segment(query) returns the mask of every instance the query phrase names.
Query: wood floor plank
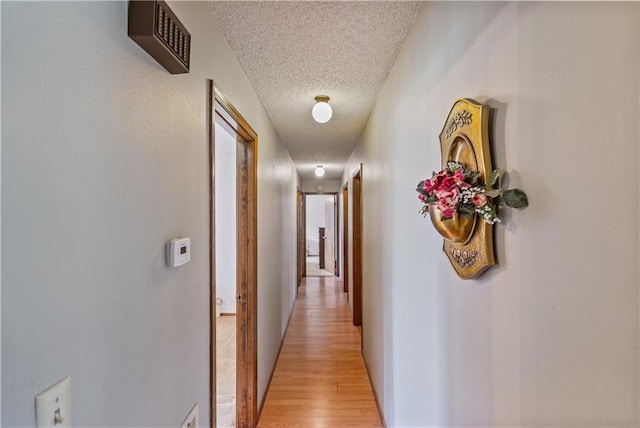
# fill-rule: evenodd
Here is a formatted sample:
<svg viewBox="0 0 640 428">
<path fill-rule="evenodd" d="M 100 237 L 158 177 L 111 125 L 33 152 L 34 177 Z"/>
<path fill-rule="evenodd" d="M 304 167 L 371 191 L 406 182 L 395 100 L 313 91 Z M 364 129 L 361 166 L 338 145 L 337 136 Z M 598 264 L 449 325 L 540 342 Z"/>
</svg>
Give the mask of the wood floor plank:
<svg viewBox="0 0 640 428">
<path fill-rule="evenodd" d="M 348 312 L 346 295 L 341 282 L 336 277 L 308 277 L 303 280 L 288 330 L 265 401 L 258 428 L 346 427 L 364 427 L 371 428 L 383 426 L 377 408 L 371 386 L 360 351 L 360 335 L 358 329 L 353 326 Z"/>
</svg>

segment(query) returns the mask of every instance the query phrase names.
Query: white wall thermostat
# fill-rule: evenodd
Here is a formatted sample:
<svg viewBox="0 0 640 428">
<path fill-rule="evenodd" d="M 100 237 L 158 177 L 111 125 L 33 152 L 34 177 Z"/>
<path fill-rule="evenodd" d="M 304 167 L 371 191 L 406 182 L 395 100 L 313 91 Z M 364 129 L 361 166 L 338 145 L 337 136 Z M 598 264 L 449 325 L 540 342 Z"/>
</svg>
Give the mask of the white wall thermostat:
<svg viewBox="0 0 640 428">
<path fill-rule="evenodd" d="M 171 240 L 167 243 L 166 254 L 167 259 L 167 263 L 169 267 L 175 267 L 183 265 L 190 261 L 190 238 L 176 238 Z"/>
</svg>

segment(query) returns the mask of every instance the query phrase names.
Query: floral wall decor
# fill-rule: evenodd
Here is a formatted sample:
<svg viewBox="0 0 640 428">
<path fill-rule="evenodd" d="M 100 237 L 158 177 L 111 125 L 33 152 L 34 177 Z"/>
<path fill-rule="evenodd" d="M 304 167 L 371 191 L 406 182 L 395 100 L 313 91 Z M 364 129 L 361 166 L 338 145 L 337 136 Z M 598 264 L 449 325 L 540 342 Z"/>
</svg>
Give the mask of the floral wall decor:
<svg viewBox="0 0 640 428">
<path fill-rule="evenodd" d="M 417 187 L 418 197 L 423 206 L 420 212 L 430 218 L 435 228 L 444 238 L 443 249 L 457 274 L 464 279 L 476 278 L 496 263 L 493 245 L 493 225 L 500 222 L 499 211 L 501 207 L 523 208 L 529 205 L 526 194 L 520 189 L 502 189 L 502 179 L 505 172 L 501 169 L 492 169 L 488 132 L 489 107 L 477 103 L 469 99 L 460 99 L 454 103 L 440 135 L 442 170 L 433 173 L 431 177 L 419 182 Z"/>
</svg>

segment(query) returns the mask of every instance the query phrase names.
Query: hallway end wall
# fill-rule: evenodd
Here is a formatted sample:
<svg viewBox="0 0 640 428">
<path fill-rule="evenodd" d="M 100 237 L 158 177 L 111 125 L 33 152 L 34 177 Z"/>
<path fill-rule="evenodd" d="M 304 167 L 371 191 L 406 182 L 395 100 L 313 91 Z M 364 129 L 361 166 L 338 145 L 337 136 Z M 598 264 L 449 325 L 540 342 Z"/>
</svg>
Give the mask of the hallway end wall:
<svg viewBox="0 0 640 428">
<path fill-rule="evenodd" d="M 314 177 L 310 178 L 308 177 L 304 179 L 303 178 L 302 183 L 301 190 L 306 193 L 319 193 L 317 186 L 320 185 L 323 187 L 322 193 L 334 193 L 339 192 L 341 188 L 339 179 L 328 178 L 322 177 Z"/>
<path fill-rule="evenodd" d="M 209 79 L 214 81 L 258 133 L 258 250 L 259 398 L 264 394 L 295 295 L 295 190 L 300 178 L 254 91 L 205 2 L 170 2 L 170 6 L 192 35 L 191 72 L 172 76 L 127 36 L 127 1 L 113 2 L 2 2 L 2 374 L 2 426 L 35 426 L 34 396 L 64 376 L 71 375 L 73 426 L 178 426 L 194 403 L 199 403 L 201 425 L 209 421 L 209 215 L 207 110 Z M 191 237 L 191 262 L 176 269 L 165 265 L 165 242 L 176 236 Z"/>
<path fill-rule="evenodd" d="M 640 3 L 579 3 L 427 2 L 420 14 L 380 95 L 342 179 L 351 183 L 351 175 L 363 161 L 364 263 L 363 352 L 389 427 L 427 426 L 524 426 L 638 426 L 639 207 L 640 131 L 636 123 L 640 114 Z M 529 194 L 530 208 L 503 212 L 503 224 L 496 226 L 497 265 L 477 280 L 459 280 L 442 251 L 442 239 L 420 214 L 415 185 L 440 167 L 439 133 L 454 101 L 466 96 L 493 107 L 491 130 L 495 166 L 507 169 L 509 187 L 520 187 Z"/>
</svg>

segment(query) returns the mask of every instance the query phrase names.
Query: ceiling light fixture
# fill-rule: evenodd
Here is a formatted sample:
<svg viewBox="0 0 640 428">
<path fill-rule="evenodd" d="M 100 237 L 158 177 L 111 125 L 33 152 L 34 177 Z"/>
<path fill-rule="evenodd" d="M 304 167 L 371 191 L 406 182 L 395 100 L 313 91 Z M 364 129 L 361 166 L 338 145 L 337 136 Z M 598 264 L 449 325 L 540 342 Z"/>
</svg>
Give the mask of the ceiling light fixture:
<svg viewBox="0 0 640 428">
<path fill-rule="evenodd" d="M 332 115 L 332 109 L 328 102 L 331 97 L 324 95 L 319 95 L 315 97 L 316 103 L 312 109 L 312 116 L 316 122 L 321 123 L 326 123 L 331 119 Z"/>
<path fill-rule="evenodd" d="M 325 175 L 325 171 L 322 165 L 318 165 L 315 170 L 315 172 L 314 172 L 317 177 L 321 177 Z"/>
</svg>

